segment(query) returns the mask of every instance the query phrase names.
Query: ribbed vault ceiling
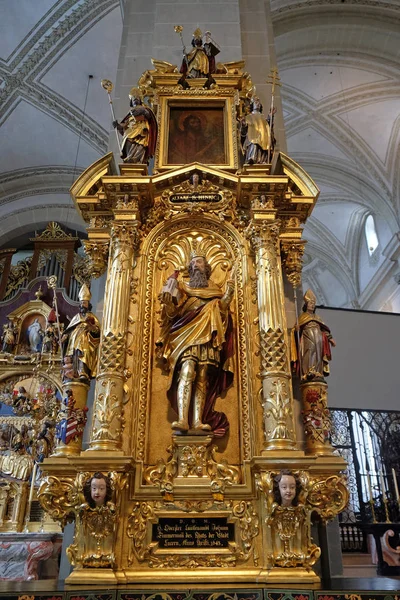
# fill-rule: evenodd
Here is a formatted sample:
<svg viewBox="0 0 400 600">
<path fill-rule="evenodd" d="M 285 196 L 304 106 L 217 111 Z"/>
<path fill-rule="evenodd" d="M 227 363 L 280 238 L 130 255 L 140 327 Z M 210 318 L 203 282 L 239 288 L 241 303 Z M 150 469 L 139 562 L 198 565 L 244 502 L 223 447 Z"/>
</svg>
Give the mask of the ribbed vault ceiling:
<svg viewBox="0 0 400 600">
<path fill-rule="evenodd" d="M 308 241 L 305 259 L 304 284 L 314 288 L 320 302 L 326 305 L 396 310 L 389 298 L 397 294 L 393 275 L 400 270 L 384 250 L 399 229 L 400 165 L 400 7 L 398 0 L 382 2 L 371 0 L 271 0 L 272 15 L 278 64 L 283 84 L 282 92 L 288 151 L 312 176 L 321 190 L 320 199 L 306 227 L 305 236 Z M 71 228 L 83 231 L 84 227 L 72 205 L 67 191 L 77 175 L 107 150 L 110 122 L 109 106 L 99 81 L 104 77 L 115 78 L 122 27 L 119 0 L 22 0 L 16 3 L 11 0 L 0 5 L 2 32 L 0 42 L 0 242 L 2 246 L 21 234 L 43 226 L 50 220 L 58 220 Z M 369 258 L 364 237 L 365 218 L 371 213 L 376 217 L 380 246 L 373 260 Z"/>
</svg>

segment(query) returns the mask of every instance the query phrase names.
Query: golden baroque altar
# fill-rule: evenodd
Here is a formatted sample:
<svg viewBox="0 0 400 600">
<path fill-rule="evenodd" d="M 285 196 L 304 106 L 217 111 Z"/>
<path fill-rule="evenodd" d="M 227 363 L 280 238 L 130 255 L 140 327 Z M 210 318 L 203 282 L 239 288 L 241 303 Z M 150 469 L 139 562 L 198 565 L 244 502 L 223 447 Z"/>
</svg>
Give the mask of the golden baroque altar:
<svg viewBox="0 0 400 600">
<path fill-rule="evenodd" d="M 298 381 L 291 365 L 289 328 L 295 324 L 293 291 L 300 283 L 304 244 L 301 230 L 319 195 L 315 184 L 299 165 L 283 153 L 275 153 L 271 164 L 241 165 L 237 123 L 253 90 L 250 79 L 240 63 L 224 65 L 208 89 L 200 77 L 183 90 L 177 70 L 155 63 L 155 69 L 144 74 L 138 85 L 155 112 L 159 132 L 151 177 L 144 164 L 115 164 L 111 153 L 98 160 L 81 175 L 70 190 L 76 205 L 89 227 L 85 248 L 95 276 L 107 273 L 89 448 L 82 452 L 79 444 L 60 448 L 42 464 L 45 476 L 38 494 L 43 506 L 61 524 L 75 520 L 75 538 L 67 553 L 75 568 L 67 580 L 72 583 L 181 582 L 318 582 L 313 566 L 321 554 L 310 535 L 311 521 L 333 519 L 345 506 L 348 496 L 342 474 L 345 464 L 330 447 L 326 382 L 318 380 Z M 215 292 L 213 299 L 191 293 L 187 267 L 196 256 L 208 263 Z M 217 386 L 209 414 L 223 414 L 215 428 L 200 421 L 205 414 L 203 394 L 210 393 L 210 376 L 201 379 L 205 362 L 220 376 L 229 361 L 230 384 Z M 83 492 L 95 473 L 106 474 L 108 499 L 102 506 L 91 506 Z M 190 327 L 182 310 L 182 295 L 210 308 L 210 318 Z M 184 133 L 192 115 L 202 132 L 202 144 L 190 146 Z M 297 484 L 290 502 L 280 502 L 278 484 L 284 476 Z M 88 382 L 63 385 L 84 405 Z M 193 416 L 188 422 L 188 385 L 197 386 Z M 176 364 L 186 365 L 186 379 L 173 380 Z M 182 319 L 184 334 L 176 333 L 176 314 Z M 210 338 L 204 332 L 211 321 L 215 325 Z M 214 135 L 212 144 L 206 136 L 212 123 Z M 229 336 L 230 354 L 221 358 Z M 168 400 L 171 388 L 177 398 L 175 405 Z"/>
</svg>

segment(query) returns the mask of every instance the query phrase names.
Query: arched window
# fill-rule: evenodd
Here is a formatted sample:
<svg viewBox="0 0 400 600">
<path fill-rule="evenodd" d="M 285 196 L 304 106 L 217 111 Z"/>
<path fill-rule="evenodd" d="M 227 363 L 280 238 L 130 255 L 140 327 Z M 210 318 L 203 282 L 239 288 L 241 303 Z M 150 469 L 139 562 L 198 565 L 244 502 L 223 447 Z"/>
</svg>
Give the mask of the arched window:
<svg viewBox="0 0 400 600">
<path fill-rule="evenodd" d="M 367 245 L 369 256 L 372 257 L 379 245 L 379 241 L 375 225 L 374 217 L 370 214 L 367 218 L 365 222 L 365 234 Z"/>
</svg>

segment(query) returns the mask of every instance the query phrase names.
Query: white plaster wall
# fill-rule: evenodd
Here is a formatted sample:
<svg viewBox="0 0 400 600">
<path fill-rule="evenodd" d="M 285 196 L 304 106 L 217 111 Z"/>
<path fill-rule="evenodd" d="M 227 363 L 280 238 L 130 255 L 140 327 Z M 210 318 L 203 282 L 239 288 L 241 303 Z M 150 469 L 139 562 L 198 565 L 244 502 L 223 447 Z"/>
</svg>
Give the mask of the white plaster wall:
<svg viewBox="0 0 400 600">
<path fill-rule="evenodd" d="M 330 328 L 337 345 L 332 351 L 331 374 L 327 380 L 329 388 L 328 393 L 328 403 L 330 407 L 344 408 L 400 410 L 399 382 L 400 378 L 399 358 L 400 336 L 400 315 L 323 308 L 316 311 Z"/>
</svg>

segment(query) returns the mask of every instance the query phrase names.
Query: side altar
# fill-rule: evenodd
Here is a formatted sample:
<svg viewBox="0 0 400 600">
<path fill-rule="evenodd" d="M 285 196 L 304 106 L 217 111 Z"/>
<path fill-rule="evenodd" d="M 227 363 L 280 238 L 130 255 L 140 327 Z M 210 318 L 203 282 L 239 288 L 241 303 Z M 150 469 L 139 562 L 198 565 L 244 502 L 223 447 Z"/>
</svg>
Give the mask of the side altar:
<svg viewBox="0 0 400 600">
<path fill-rule="evenodd" d="M 232 582 L 311 583 L 320 581 L 313 568 L 321 553 L 310 537 L 311 522 L 332 519 L 345 507 L 348 495 L 343 477 L 344 461 L 334 453 L 330 444 L 325 370 L 329 330 L 315 314 L 315 300 L 310 292 L 305 298 L 305 317 L 291 336 L 295 321 L 294 292 L 300 284 L 303 249 L 302 229 L 318 197 L 318 188 L 301 167 L 285 154 L 274 151 L 271 130 L 266 148 L 257 148 L 250 135 L 254 122 L 261 119 L 261 107 L 243 63 L 219 64 L 212 77 L 197 70 L 185 78 L 170 64 L 154 60 L 154 69 L 143 74 L 131 96 L 131 111 L 123 121 L 114 123 L 121 136 L 122 163 L 117 169 L 111 152 L 92 165 L 80 176 L 71 189 L 75 205 L 89 226 L 85 249 L 94 274 L 107 272 L 97 369 L 64 377 L 63 394 L 73 394 L 83 411 L 90 376 L 96 379 L 89 447 L 83 452 L 79 443 L 61 446 L 43 462 L 44 477 L 38 495 L 44 509 L 62 524 L 75 520 L 75 540 L 67 551 L 74 568 L 67 582 L 77 584 L 191 582 Z M 149 176 L 146 162 L 154 153 L 154 168 Z M 247 147 L 245 161 L 241 160 L 241 139 Z"/>
</svg>

